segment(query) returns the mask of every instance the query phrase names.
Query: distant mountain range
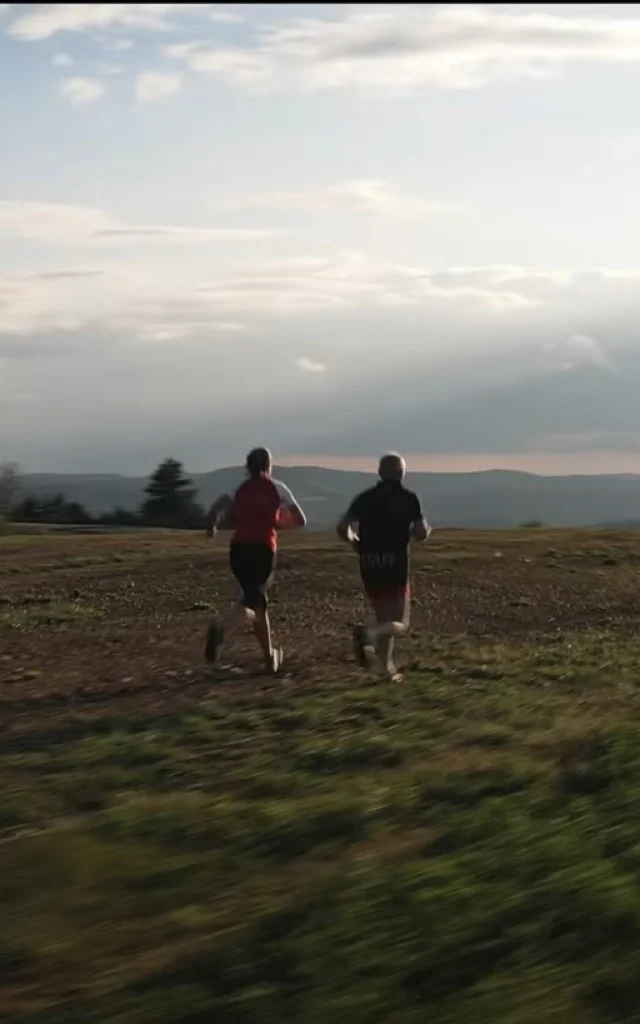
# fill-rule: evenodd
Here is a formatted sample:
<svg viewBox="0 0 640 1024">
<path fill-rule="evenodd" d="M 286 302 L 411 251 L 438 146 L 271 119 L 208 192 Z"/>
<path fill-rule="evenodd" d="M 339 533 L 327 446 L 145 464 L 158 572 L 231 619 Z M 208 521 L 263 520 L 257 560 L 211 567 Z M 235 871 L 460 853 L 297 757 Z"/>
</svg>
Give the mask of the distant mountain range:
<svg viewBox="0 0 640 1024">
<path fill-rule="evenodd" d="M 621 475 L 548 477 L 514 471 L 491 470 L 471 473 L 414 473 L 407 478 L 407 484 L 421 496 L 428 519 L 436 526 L 463 527 L 509 527 L 535 521 L 557 526 L 622 525 L 632 526 L 640 522 L 640 476 Z M 278 469 L 277 476 L 290 487 L 307 512 L 311 528 L 331 527 L 355 494 L 376 481 L 372 474 L 303 466 Z M 62 492 L 67 500 L 80 502 L 94 515 L 117 507 L 134 510 L 142 500 L 146 479 L 105 474 L 86 475 L 26 474 L 22 482 L 22 493 L 44 496 Z M 204 474 L 193 474 L 192 478 L 198 489 L 198 500 L 207 506 L 221 493 L 231 490 L 244 478 L 242 468 L 231 467 Z"/>
</svg>

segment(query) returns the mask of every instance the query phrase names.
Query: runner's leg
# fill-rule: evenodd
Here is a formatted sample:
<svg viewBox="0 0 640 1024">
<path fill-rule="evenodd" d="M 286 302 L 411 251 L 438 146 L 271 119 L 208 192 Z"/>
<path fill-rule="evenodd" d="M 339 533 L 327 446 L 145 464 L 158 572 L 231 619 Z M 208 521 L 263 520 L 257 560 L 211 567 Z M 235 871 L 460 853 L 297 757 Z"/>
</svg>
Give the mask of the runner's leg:
<svg viewBox="0 0 640 1024">
<path fill-rule="evenodd" d="M 250 618 L 255 636 L 260 646 L 265 662 L 270 659 L 273 650 L 270 625 L 264 586 L 254 581 L 260 577 L 256 570 L 252 577 L 251 585 L 246 585 L 242 600 L 245 609 Z"/>
<path fill-rule="evenodd" d="M 391 679 L 398 675 L 394 659 L 395 638 L 405 636 L 409 628 L 410 606 L 408 589 L 398 587 L 377 595 L 374 604 L 376 623 L 371 632 L 375 638 L 376 652 L 382 664 L 383 670 Z"/>
<path fill-rule="evenodd" d="M 380 627 L 385 627 L 389 622 L 393 622 L 394 618 L 389 611 L 389 601 L 387 596 L 380 595 L 374 603 L 375 623 L 374 627 L 375 645 L 376 653 L 385 670 L 390 673 L 391 669 L 395 670 L 393 659 L 393 655 L 395 639 L 394 635 L 383 635 L 380 631 Z"/>
<path fill-rule="evenodd" d="M 259 644 L 266 662 L 271 661 L 273 649 L 270 620 L 266 606 L 262 611 L 257 612 L 255 616 L 253 625 L 254 633 Z"/>
<path fill-rule="evenodd" d="M 218 661 L 223 644 L 229 633 L 233 633 L 247 623 L 253 624 L 255 620 L 255 614 L 241 603 L 235 605 L 224 619 L 219 617 L 213 620 L 209 626 L 205 651 L 205 659 L 212 664 Z"/>
<path fill-rule="evenodd" d="M 214 664 L 219 658 L 221 648 L 227 634 L 250 623 L 257 635 L 264 636 L 264 627 L 261 631 L 257 624 L 257 610 L 263 599 L 260 585 L 267 569 L 271 570 L 271 560 L 268 566 L 261 565 L 266 561 L 259 547 L 256 554 L 248 545 L 231 543 L 229 555 L 231 570 L 240 587 L 241 595 L 238 602 L 224 620 L 217 618 L 211 624 L 208 631 L 205 652 L 205 659 Z M 270 633 L 266 639 L 270 646 Z M 268 647 L 265 657 L 270 657 Z"/>
<path fill-rule="evenodd" d="M 260 546 L 253 553 L 250 577 L 251 585 L 246 585 L 243 603 L 253 616 L 253 632 L 260 646 L 267 670 L 275 673 L 278 669 L 282 658 L 281 648 L 275 649 L 272 640 L 271 625 L 268 610 L 267 589 L 273 578 L 275 562 L 275 553 L 268 548 Z"/>
<path fill-rule="evenodd" d="M 356 655 L 362 667 L 367 667 L 376 652 L 388 676 L 393 677 L 397 674 L 393 657 L 394 642 L 396 637 L 404 636 L 408 630 L 409 620 L 409 589 L 407 581 L 407 565 L 405 560 L 390 552 L 361 552 L 360 565 L 362 581 L 373 610 L 373 623 L 358 627 L 354 634 Z"/>
</svg>

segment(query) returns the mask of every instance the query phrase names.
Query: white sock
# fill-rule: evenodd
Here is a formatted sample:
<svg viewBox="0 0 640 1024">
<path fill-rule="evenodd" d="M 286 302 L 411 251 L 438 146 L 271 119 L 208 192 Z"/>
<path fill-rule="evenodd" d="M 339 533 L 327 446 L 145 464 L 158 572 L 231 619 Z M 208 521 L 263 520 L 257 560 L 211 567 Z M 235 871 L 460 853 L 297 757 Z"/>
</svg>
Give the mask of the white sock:
<svg viewBox="0 0 640 1024">
<path fill-rule="evenodd" d="M 380 623 L 367 627 L 369 635 L 373 638 L 374 642 L 379 638 L 386 637 L 400 637 L 405 635 L 407 631 L 407 627 L 404 623 L 395 621 Z"/>
</svg>

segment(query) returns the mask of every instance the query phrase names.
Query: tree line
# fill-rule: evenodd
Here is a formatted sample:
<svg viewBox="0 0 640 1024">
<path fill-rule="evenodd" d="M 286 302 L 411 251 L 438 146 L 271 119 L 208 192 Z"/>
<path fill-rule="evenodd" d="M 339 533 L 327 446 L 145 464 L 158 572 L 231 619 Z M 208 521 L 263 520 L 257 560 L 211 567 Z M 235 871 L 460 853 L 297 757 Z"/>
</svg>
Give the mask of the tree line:
<svg viewBox="0 0 640 1024">
<path fill-rule="evenodd" d="M 150 477 L 145 490 L 146 497 L 136 511 L 116 507 L 109 513 L 93 516 L 80 502 L 68 501 L 62 493 L 51 496 L 31 495 L 21 496 L 22 486 L 18 467 L 14 464 L 0 465 L 0 517 L 13 522 L 67 525 L 142 526 L 190 529 L 204 528 L 206 511 L 196 500 L 197 490 L 185 472 L 181 461 L 169 458 L 162 461 Z"/>
</svg>

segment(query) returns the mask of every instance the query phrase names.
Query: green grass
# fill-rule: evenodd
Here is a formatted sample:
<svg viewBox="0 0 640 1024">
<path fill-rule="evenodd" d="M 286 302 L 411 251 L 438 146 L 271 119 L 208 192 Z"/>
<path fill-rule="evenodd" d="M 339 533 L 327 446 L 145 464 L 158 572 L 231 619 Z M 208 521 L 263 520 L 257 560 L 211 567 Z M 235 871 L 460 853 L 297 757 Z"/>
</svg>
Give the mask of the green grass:
<svg viewBox="0 0 640 1024">
<path fill-rule="evenodd" d="M 76 623 L 101 617 L 101 613 L 99 609 L 87 604 L 62 600 L 48 600 L 40 603 L 28 604 L 24 606 L 0 606 L 0 626 L 8 629 L 23 630 L 34 629 L 40 626 L 63 625 L 67 623 Z"/>
<path fill-rule="evenodd" d="M 346 1024 L 604 1024 L 640 1021 L 640 639 L 603 633 L 549 637 L 536 644 L 471 643 L 463 638 L 416 638 L 409 643 L 410 671 L 403 687 L 393 688 L 350 675 L 267 692 L 210 694 L 195 711 L 156 719 L 128 717 L 112 724 L 82 717 L 42 748 L 1 747 L 0 834 L 0 975 L 4 1020 L 38 1024 L 98 1021 L 110 1024 L 324 1024 L 339 1019 Z"/>
</svg>

